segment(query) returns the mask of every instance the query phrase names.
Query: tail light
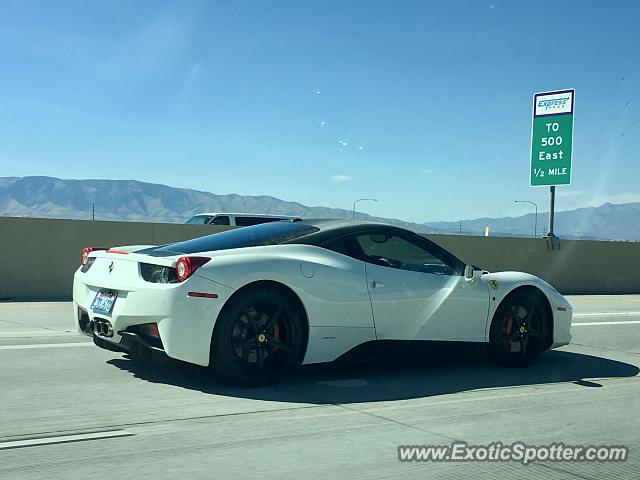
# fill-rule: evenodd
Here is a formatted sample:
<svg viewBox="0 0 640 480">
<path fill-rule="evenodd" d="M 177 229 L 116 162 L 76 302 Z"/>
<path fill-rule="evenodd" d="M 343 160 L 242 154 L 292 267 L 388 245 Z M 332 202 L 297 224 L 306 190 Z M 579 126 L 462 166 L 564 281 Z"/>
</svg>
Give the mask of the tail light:
<svg viewBox="0 0 640 480">
<path fill-rule="evenodd" d="M 211 258 L 205 257 L 192 257 L 184 256 L 179 258 L 176 264 L 176 275 L 179 282 L 182 282 L 189 278 L 197 269 L 211 260 Z"/>
<path fill-rule="evenodd" d="M 88 260 L 88 256 L 91 252 L 96 251 L 103 250 L 107 250 L 106 248 L 96 247 L 86 247 L 81 250 L 80 261 L 81 266 L 85 266 L 87 264 Z"/>
<path fill-rule="evenodd" d="M 159 331 L 157 323 L 148 323 L 150 324 L 146 324 L 147 330 L 148 335 L 159 339 L 160 337 Z"/>
</svg>

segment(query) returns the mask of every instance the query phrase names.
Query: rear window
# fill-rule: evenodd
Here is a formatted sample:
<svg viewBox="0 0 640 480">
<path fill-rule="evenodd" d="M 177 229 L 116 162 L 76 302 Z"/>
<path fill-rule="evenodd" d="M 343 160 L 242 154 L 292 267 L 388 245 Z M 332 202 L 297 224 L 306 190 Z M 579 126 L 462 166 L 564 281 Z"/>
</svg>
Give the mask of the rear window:
<svg viewBox="0 0 640 480">
<path fill-rule="evenodd" d="M 186 241 L 143 250 L 137 253 L 144 253 L 154 256 L 163 256 L 177 253 L 186 254 L 255 246 L 277 245 L 311 233 L 318 232 L 318 228 L 307 224 L 295 223 L 288 221 L 279 221 L 230 230 Z"/>
</svg>

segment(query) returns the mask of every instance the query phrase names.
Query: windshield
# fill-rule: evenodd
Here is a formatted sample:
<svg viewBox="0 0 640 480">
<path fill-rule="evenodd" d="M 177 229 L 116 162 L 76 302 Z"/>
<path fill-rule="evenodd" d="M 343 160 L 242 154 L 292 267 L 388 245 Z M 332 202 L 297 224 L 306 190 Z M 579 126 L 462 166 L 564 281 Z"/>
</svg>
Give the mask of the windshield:
<svg viewBox="0 0 640 480">
<path fill-rule="evenodd" d="M 185 223 L 188 224 L 208 224 L 210 221 L 212 217 L 211 216 L 203 215 L 197 215 L 188 219 Z"/>
<path fill-rule="evenodd" d="M 175 243 L 152 249 L 147 249 L 137 252 L 157 256 L 171 255 L 175 253 L 188 254 L 247 247 L 275 245 L 318 231 L 318 228 L 307 224 L 284 221 L 277 221 L 222 232 L 181 242 Z"/>
</svg>

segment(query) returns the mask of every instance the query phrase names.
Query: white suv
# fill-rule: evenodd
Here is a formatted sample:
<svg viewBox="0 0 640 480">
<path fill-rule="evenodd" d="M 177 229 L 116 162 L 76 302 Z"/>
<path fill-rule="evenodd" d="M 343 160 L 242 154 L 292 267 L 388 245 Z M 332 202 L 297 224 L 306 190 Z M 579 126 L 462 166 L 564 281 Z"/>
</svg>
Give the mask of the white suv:
<svg viewBox="0 0 640 480">
<path fill-rule="evenodd" d="M 201 213 L 193 216 L 184 223 L 189 224 L 206 224 L 219 225 L 242 226 L 248 226 L 283 220 L 291 220 L 297 218 L 290 216 L 259 214 L 233 213 Z"/>
</svg>

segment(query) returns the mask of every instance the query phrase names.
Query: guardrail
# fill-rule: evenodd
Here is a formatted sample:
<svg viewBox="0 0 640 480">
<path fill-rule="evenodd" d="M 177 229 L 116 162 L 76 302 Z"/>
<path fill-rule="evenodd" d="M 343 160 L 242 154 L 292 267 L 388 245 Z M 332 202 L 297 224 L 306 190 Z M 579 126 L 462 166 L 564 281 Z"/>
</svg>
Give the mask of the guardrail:
<svg viewBox="0 0 640 480">
<path fill-rule="evenodd" d="M 73 274 L 78 267 L 80 251 L 85 246 L 109 247 L 119 245 L 171 243 L 224 230 L 231 227 L 152 223 L 18 218 L 0 217 L 0 300 L 28 301 L 67 300 L 71 299 Z M 613 294 L 640 293 L 640 242 L 615 242 L 572 240 L 561 240 L 561 250 L 548 250 L 545 239 L 494 237 L 474 237 L 447 235 L 425 235 L 468 263 L 472 263 L 491 271 L 512 270 L 528 272 L 540 276 L 565 294 Z"/>
</svg>

